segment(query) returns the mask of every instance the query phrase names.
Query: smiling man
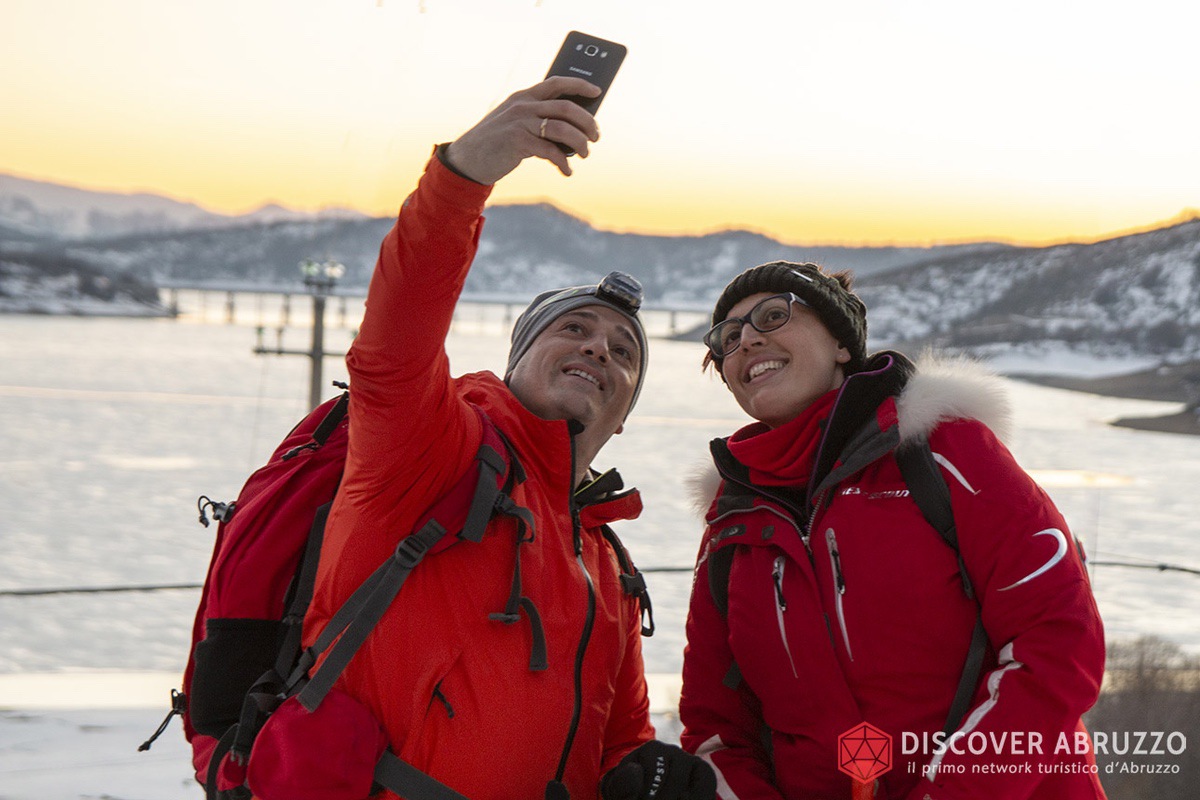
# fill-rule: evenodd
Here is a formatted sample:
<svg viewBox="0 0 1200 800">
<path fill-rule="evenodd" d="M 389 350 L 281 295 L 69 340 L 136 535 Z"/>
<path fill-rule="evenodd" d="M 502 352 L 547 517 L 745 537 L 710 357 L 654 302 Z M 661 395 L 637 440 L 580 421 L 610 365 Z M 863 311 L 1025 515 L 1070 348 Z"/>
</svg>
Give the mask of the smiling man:
<svg viewBox="0 0 1200 800">
<path fill-rule="evenodd" d="M 544 292 L 536 298 L 515 324 L 505 378 L 512 392 L 528 410 L 545 419 L 573 419 L 584 426 L 576 437 L 577 459 L 574 476 L 577 483 L 585 478 L 589 463 L 611 436 L 623 431 L 623 423 L 638 396 L 646 368 L 647 350 L 644 331 L 636 312 L 641 300 L 641 287 L 632 277 L 615 271 L 594 287 L 580 287 Z"/>
<path fill-rule="evenodd" d="M 521 469 L 507 492 L 516 506 L 491 519 L 481 542 L 462 543 L 425 557 L 344 672 L 336 688 L 369 711 L 395 756 L 459 795 L 431 792 L 421 779 L 386 794 L 416 800 L 462 796 L 475 800 L 510 798 L 702 800 L 715 792 L 715 777 L 702 760 L 654 740 L 642 660 L 639 576 L 621 566 L 628 559 L 606 524 L 639 515 L 642 501 L 612 471 L 600 475 L 589 466 L 605 443 L 622 429 L 644 381 L 648 348 L 638 312 L 642 288 L 630 277 L 614 271 L 595 285 L 548 291 L 537 297 L 515 324 L 505 378 L 484 371 L 452 378 L 445 344 L 454 308 L 478 246 L 484 206 L 494 184 L 528 157 L 547 159 L 569 176 L 572 169 L 558 142 L 584 156 L 599 134 L 592 116 L 563 95 L 596 96 L 597 88 L 578 78 L 556 77 L 514 94 L 459 139 L 438 148 L 383 244 L 367 298 L 365 320 L 347 359 L 352 380 L 349 451 L 345 474 L 327 525 L 313 604 L 305 623 L 306 642 L 313 642 L 344 602 L 468 473 L 489 426 L 498 430 Z"/>
</svg>

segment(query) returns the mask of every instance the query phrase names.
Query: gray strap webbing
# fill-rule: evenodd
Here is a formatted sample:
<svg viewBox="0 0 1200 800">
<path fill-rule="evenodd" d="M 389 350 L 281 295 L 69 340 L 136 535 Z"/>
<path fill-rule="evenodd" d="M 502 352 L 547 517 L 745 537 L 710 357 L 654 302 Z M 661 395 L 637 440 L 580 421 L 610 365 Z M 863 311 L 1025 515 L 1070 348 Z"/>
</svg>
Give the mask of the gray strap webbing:
<svg viewBox="0 0 1200 800">
<path fill-rule="evenodd" d="M 911 496 L 928 522 L 954 551 L 957 559 L 964 591 L 976 604 L 976 620 L 963 670 L 944 727 L 944 732 L 947 736 L 957 729 L 965 717 L 973 698 L 989 643 L 982 619 L 981 609 L 959 548 L 956 525 L 951 505 L 950 492 L 931 451 L 928 441 L 922 441 L 917 444 L 904 447 L 896 452 L 895 457 Z"/>
<path fill-rule="evenodd" d="M 963 561 L 958 543 L 957 530 L 952 508 L 950 491 L 933 456 L 928 441 L 923 440 L 918 443 L 900 448 L 894 455 L 911 496 L 928 522 L 954 551 L 957 559 L 964 590 L 969 598 L 975 599 L 974 588 Z"/>
<path fill-rule="evenodd" d="M 735 660 L 730 662 L 730 666 L 721 683 L 728 688 L 734 690 L 738 689 L 742 681 L 742 677 L 740 669 Z"/>
<path fill-rule="evenodd" d="M 943 731 L 947 737 L 958 728 L 969 709 L 982 669 L 984 657 L 987 651 L 989 642 L 982 620 L 981 614 L 977 610 L 976 622 L 974 627 L 966 661 Z"/>
<path fill-rule="evenodd" d="M 401 540 L 392 556 L 355 592 L 325 629 L 311 652 L 320 653 L 332 638 L 337 638 L 337 642 L 321 667 L 298 695 L 299 702 L 310 712 L 315 711 L 372 630 L 390 606 L 408 576 L 430 548 L 445 535 L 445 530 L 436 521 L 431 520 L 419 531 Z M 367 589 L 371 590 L 360 601 L 357 597 Z"/>
<path fill-rule="evenodd" d="M 408 800 L 468 800 L 464 796 L 389 752 L 385 752 L 376 766 L 374 778 L 383 787 Z"/>
<path fill-rule="evenodd" d="M 463 538 L 477 543 L 481 541 L 493 511 L 494 506 L 501 492 L 497 484 L 497 477 L 504 474 L 505 464 L 503 457 L 490 446 L 482 445 L 476 455 L 480 468 L 475 493 L 461 534 Z"/>
<path fill-rule="evenodd" d="M 316 710 L 394 600 L 408 576 L 430 549 L 446 535 L 446 528 L 431 518 L 421 529 L 401 540 L 392 556 L 371 574 L 334 614 L 312 646 L 303 654 L 288 680 L 288 688 L 299 685 L 320 654 L 333 647 L 322 666 L 308 681 L 298 695 L 299 702 L 311 712 Z M 481 541 L 491 515 L 499 500 L 506 497 L 496 485 L 497 476 L 504 472 L 504 459 L 494 449 L 485 445 L 476 454 L 480 464 L 479 477 L 461 537 L 476 542 Z M 517 505 L 517 512 L 529 513 Z"/>
</svg>

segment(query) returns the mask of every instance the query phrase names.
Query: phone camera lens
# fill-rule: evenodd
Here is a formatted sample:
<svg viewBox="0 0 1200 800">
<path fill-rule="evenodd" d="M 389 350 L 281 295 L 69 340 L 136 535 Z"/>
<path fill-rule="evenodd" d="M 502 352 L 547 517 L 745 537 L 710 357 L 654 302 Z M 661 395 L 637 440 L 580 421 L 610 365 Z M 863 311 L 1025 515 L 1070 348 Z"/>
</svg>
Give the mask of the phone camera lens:
<svg viewBox="0 0 1200 800">
<path fill-rule="evenodd" d="M 588 45 L 584 51 L 585 55 L 590 56 L 595 56 L 599 52 L 599 48 L 594 45 Z"/>
</svg>

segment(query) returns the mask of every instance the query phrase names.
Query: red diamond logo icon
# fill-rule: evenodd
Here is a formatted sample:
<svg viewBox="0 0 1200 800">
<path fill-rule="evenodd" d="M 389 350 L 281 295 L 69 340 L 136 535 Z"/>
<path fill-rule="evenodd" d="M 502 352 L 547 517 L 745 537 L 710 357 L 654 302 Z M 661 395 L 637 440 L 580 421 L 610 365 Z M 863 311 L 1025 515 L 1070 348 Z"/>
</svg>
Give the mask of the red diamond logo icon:
<svg viewBox="0 0 1200 800">
<path fill-rule="evenodd" d="M 838 737 L 839 762 L 839 770 L 859 783 L 870 783 L 891 769 L 892 765 L 892 739 L 891 735 L 865 722 L 848 730 Z"/>
</svg>

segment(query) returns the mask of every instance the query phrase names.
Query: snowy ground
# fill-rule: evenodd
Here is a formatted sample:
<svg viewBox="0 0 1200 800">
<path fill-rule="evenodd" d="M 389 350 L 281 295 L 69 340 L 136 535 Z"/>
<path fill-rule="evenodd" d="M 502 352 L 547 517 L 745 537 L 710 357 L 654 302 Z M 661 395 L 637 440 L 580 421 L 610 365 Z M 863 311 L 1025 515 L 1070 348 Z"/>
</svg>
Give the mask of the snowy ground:
<svg viewBox="0 0 1200 800">
<path fill-rule="evenodd" d="M 0 800 L 200 800 L 205 795 L 190 775 L 190 750 L 175 719 L 148 752 L 136 750 L 155 730 L 165 714 L 171 688 L 178 686 L 178 675 L 162 672 L 128 673 L 57 673 L 0 675 Z M 678 741 L 678 729 L 674 718 L 666 712 L 677 704 L 679 677 L 655 675 L 651 677 L 651 704 L 660 739 Z"/>
<path fill-rule="evenodd" d="M 177 719 L 148 752 L 138 752 L 137 747 L 150 736 L 164 716 L 171 687 L 178 684 L 178 676 L 168 673 L 103 673 L 94 675 L 60 673 L 0 675 L 0 800 L 197 800 L 204 795 L 189 773 L 190 752 Z"/>
<path fill-rule="evenodd" d="M 0 799 L 15 800 L 198 800 L 205 795 L 186 772 L 191 752 L 179 731 L 178 722 L 147 752 L 137 753 L 137 747 L 155 728 L 163 715 L 156 709 L 106 709 L 0 711 Z"/>
</svg>

